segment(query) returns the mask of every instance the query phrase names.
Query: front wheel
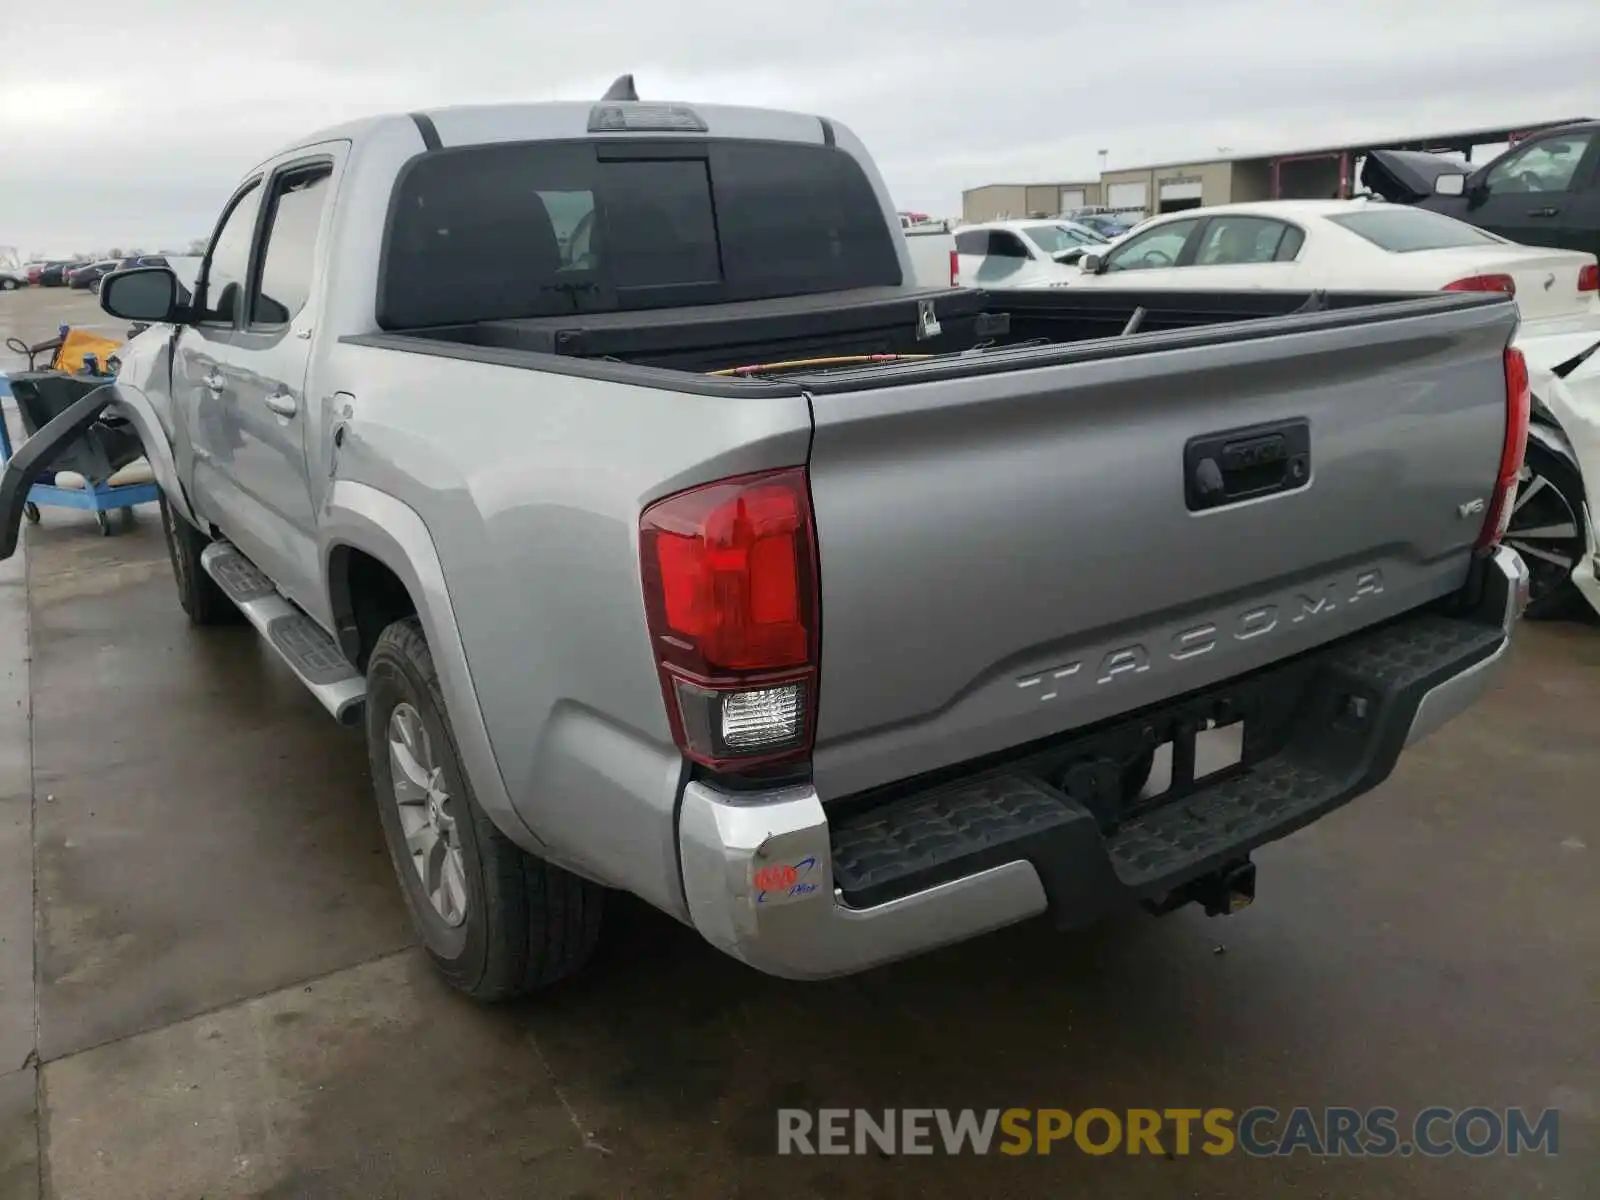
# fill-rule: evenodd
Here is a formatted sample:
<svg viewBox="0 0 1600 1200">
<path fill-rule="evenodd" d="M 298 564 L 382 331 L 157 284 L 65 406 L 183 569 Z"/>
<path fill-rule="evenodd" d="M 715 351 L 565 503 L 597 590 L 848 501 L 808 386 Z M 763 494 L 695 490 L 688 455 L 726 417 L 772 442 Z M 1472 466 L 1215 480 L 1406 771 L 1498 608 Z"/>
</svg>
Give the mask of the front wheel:
<svg viewBox="0 0 1600 1200">
<path fill-rule="evenodd" d="M 501 833 L 479 806 L 461 765 L 431 655 L 418 618 L 410 617 L 385 628 L 370 655 L 367 672 L 366 727 L 370 769 L 386 841 L 417 933 L 434 965 L 452 986 L 482 1001 L 506 1000 L 545 987 L 575 972 L 587 961 L 598 939 L 604 892 L 600 887 L 530 855 Z"/>
<path fill-rule="evenodd" d="M 0 290 L 7 291 L 12 291 L 17 289 L 19 285 L 16 279 L 6 278 L 0 280 Z"/>
<path fill-rule="evenodd" d="M 164 533 L 181 606 L 192 624 L 203 626 L 233 623 L 241 620 L 242 614 L 201 565 L 200 557 L 209 540 L 171 508 L 162 493 L 158 498 Z M 97 513 L 104 534 L 109 530 L 104 513 Z"/>
<path fill-rule="evenodd" d="M 1587 550 L 1582 517 L 1584 492 L 1582 478 L 1566 460 L 1533 441 L 1529 441 L 1508 526 L 1502 541 L 1522 555 L 1530 574 L 1529 601 L 1524 614 L 1531 620 L 1545 620 L 1578 615 L 1586 607 L 1581 594 L 1571 580 L 1571 573 Z"/>
</svg>

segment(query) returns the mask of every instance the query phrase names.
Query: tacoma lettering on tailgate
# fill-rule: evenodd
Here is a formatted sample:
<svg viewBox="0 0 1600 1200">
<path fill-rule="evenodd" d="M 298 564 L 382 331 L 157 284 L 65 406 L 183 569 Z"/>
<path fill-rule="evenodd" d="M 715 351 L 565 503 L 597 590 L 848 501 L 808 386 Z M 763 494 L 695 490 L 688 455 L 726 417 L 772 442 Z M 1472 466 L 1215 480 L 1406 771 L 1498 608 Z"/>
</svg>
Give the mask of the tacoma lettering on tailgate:
<svg viewBox="0 0 1600 1200">
<path fill-rule="evenodd" d="M 1015 681 L 1018 689 L 1036 690 L 1040 703 L 1057 699 L 1065 681 L 1092 682 L 1092 686 L 1102 686 L 1149 670 L 1153 660 L 1169 659 L 1178 663 L 1199 658 L 1231 643 L 1251 641 L 1304 623 L 1384 591 L 1382 571 L 1370 568 L 1346 580 L 1333 580 L 1317 587 L 1297 590 L 1282 602 L 1261 603 L 1180 629 L 1160 641 L 1129 643 L 1109 649 L 1095 657 L 1074 660 Z"/>
</svg>

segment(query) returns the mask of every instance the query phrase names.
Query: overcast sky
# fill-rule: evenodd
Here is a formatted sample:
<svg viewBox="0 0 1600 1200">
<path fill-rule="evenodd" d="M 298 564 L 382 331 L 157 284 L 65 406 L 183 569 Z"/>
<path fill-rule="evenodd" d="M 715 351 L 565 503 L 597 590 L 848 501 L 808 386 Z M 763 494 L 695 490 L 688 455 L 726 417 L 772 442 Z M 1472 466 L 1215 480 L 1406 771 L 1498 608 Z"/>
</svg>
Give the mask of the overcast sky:
<svg viewBox="0 0 1600 1200">
<path fill-rule="evenodd" d="M 237 177 L 287 139 L 351 116 L 460 103 L 596 98 L 614 75 L 631 70 L 644 97 L 786 106 L 831 116 L 854 128 L 875 154 L 900 207 L 956 216 L 962 189 L 988 182 L 1097 177 L 1102 148 L 1111 167 L 1269 150 L 1600 114 L 1600 0 L 1092 0 L 1016 0 L 984 4 L 959 0 L 709 0 L 493 3 L 488 0 L 267 0 L 246 5 L 194 0 L 74 0 L 49 17 L 45 0 L 15 0 L 0 32 L 0 246 L 56 254 L 114 246 L 174 246 L 207 232 Z"/>
</svg>

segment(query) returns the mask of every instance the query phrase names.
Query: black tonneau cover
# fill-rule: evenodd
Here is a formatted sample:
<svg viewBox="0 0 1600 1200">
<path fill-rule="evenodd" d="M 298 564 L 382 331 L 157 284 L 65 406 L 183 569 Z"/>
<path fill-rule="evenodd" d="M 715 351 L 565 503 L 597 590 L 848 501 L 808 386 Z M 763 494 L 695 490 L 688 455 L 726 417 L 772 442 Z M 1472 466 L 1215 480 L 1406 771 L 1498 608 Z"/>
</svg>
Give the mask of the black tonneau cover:
<svg viewBox="0 0 1600 1200">
<path fill-rule="evenodd" d="M 929 336 L 917 338 L 916 350 L 941 354 L 973 345 L 988 298 L 983 291 L 968 289 L 881 287 L 835 293 L 713 305 L 505 320 L 419 331 L 419 336 L 471 345 L 584 358 L 616 358 L 640 365 L 695 368 L 711 349 L 734 364 L 745 346 L 764 361 L 776 348 L 793 357 L 907 352 L 908 336 L 920 328 Z"/>
</svg>

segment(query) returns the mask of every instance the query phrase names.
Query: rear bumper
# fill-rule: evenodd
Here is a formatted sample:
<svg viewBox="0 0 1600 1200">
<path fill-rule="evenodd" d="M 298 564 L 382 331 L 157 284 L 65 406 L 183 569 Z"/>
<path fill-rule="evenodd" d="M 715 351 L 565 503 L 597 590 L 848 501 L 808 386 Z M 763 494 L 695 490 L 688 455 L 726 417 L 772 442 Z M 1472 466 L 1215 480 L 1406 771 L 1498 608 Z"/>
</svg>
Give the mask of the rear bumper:
<svg viewBox="0 0 1600 1200">
<path fill-rule="evenodd" d="M 1469 616 L 1416 615 L 1339 642 L 1257 676 L 1183 699 L 1159 713 L 1136 714 L 1083 739 L 1096 745 L 1200 721 L 1236 706 L 1263 705 L 1271 752 L 1256 759 L 1246 724 L 1246 767 L 1122 821 L 1104 821 L 1077 799 L 1075 775 L 1055 787 L 1032 765 L 1063 762 L 1059 746 L 967 777 L 898 792 L 867 804 L 828 811 L 810 786 L 750 795 L 729 794 L 697 781 L 686 788 L 678 822 L 686 902 L 695 926 L 711 943 L 763 971 L 786 978 L 815 979 L 855 972 L 980 934 L 1047 912 L 1063 927 L 1083 924 L 1115 910 L 1162 899 L 1324 815 L 1382 782 L 1403 750 L 1472 705 L 1490 687 L 1526 598 L 1527 572 L 1516 552 L 1502 547 L 1488 560 L 1478 604 Z M 1291 710 L 1289 718 L 1270 719 L 1273 707 Z"/>
</svg>

